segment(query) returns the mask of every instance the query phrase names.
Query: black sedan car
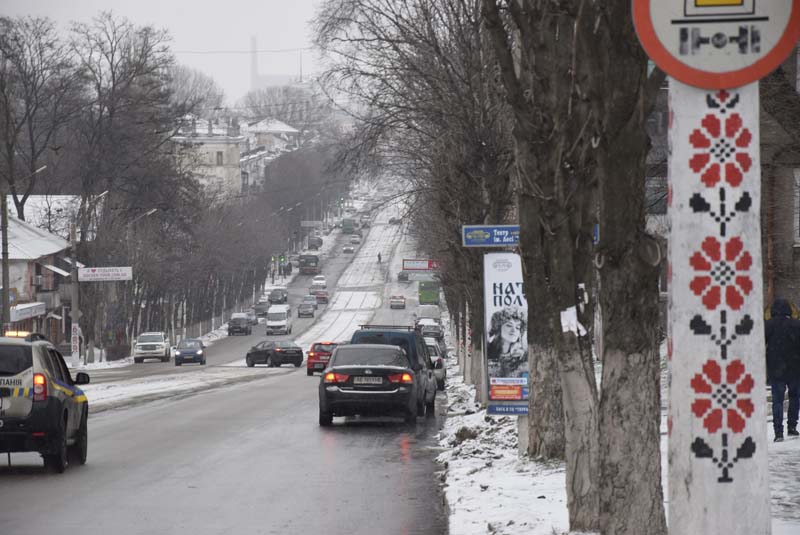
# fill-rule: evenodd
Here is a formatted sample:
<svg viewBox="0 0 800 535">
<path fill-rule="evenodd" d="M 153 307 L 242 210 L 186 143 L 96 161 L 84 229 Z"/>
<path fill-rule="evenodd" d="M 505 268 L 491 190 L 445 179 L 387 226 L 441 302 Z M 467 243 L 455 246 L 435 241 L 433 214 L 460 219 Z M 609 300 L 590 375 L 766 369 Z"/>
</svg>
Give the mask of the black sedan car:
<svg viewBox="0 0 800 535">
<path fill-rule="evenodd" d="M 187 338 L 180 341 L 175 350 L 174 358 L 175 366 L 180 366 L 184 363 L 193 362 L 198 363 L 202 365 L 206 365 L 206 358 L 204 352 L 205 347 L 202 341 L 198 339 Z"/>
<path fill-rule="evenodd" d="M 402 416 L 407 423 L 415 423 L 418 413 L 419 389 L 424 387 L 419 376 L 425 370 L 413 368 L 405 351 L 397 346 L 378 344 L 351 344 L 337 347 L 323 373 L 319 387 L 319 426 L 329 426 L 334 416 L 364 415 L 369 416 Z"/>
<path fill-rule="evenodd" d="M 246 356 L 246 363 L 248 367 L 252 367 L 256 364 L 265 364 L 270 367 L 276 367 L 287 363 L 294 364 L 295 367 L 300 367 L 303 362 L 303 351 L 299 346 L 290 341 L 274 341 L 268 340 L 259 343 L 252 347 L 248 352 Z"/>
<path fill-rule="evenodd" d="M 271 291 L 268 297 L 269 304 L 284 304 L 288 303 L 288 290 L 284 288 L 276 288 Z"/>
</svg>

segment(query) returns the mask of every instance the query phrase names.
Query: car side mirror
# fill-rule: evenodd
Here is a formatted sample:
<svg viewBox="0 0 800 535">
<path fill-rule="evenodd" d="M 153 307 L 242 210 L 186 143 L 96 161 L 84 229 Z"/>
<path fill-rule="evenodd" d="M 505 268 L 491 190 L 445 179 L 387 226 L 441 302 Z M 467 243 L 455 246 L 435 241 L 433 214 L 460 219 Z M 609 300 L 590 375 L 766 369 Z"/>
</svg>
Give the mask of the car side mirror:
<svg viewBox="0 0 800 535">
<path fill-rule="evenodd" d="M 439 359 L 436 360 L 434 367 L 436 369 L 443 369 L 444 367 L 444 365 L 443 360 Z"/>
<path fill-rule="evenodd" d="M 412 371 L 419 372 L 421 369 L 422 371 L 423 366 L 420 364 L 418 363 L 414 365 L 412 369 L 414 370 Z"/>
<path fill-rule="evenodd" d="M 75 384 L 80 385 L 90 384 L 90 378 L 88 374 L 84 372 L 78 372 L 75 379 Z"/>
</svg>

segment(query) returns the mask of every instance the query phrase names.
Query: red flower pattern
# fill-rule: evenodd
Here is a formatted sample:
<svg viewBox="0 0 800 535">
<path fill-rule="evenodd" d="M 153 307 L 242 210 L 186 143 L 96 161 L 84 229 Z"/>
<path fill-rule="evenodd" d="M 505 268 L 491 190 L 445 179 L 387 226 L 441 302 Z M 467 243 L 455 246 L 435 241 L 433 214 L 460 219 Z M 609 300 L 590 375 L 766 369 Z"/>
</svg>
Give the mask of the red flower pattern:
<svg viewBox="0 0 800 535">
<path fill-rule="evenodd" d="M 750 277 L 741 273 L 749 270 L 752 264 L 752 258 L 749 252 L 745 251 L 742 240 L 738 237 L 732 238 L 725 243 L 724 258 L 722 252 L 722 244 L 715 237 L 706 237 L 701 246 L 702 251 L 697 251 L 691 256 L 689 263 L 694 270 L 703 273 L 695 276 L 690 284 L 690 288 L 696 296 L 702 296 L 702 301 L 707 310 L 714 310 L 721 304 L 723 290 L 726 305 L 734 310 L 738 310 L 744 305 L 744 297 L 750 294 L 753 288 L 753 283 Z"/>
<path fill-rule="evenodd" d="M 724 119 L 724 126 L 719 117 L 708 113 L 701 122 L 702 128 L 695 129 L 690 136 L 689 140 L 692 146 L 699 151 L 690 159 L 689 164 L 694 173 L 701 173 L 701 179 L 707 187 L 714 187 L 723 177 L 732 187 L 738 187 L 743 179 L 743 174 L 751 169 L 753 162 L 746 150 L 752 141 L 753 137 L 749 129 L 744 127 L 743 120 L 739 114 L 735 113 Z"/>
<path fill-rule="evenodd" d="M 690 408 L 697 418 L 703 418 L 703 425 L 709 433 L 714 433 L 725 425 L 734 433 L 740 433 L 745 429 L 746 421 L 754 412 L 754 406 L 749 396 L 754 386 L 754 381 L 751 375 L 747 373 L 743 362 L 737 359 L 729 363 L 725 370 L 725 382 L 722 381 L 722 369 L 716 361 L 709 360 L 703 365 L 702 372 L 695 375 L 690 384 L 697 396 Z"/>
</svg>

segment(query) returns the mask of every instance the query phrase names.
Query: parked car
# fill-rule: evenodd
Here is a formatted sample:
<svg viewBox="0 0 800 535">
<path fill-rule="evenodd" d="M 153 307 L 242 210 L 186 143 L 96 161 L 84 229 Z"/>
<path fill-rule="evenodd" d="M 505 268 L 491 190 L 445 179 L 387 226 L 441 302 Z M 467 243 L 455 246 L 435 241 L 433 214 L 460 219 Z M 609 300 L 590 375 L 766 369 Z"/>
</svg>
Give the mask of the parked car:
<svg viewBox="0 0 800 535">
<path fill-rule="evenodd" d="M 295 367 L 301 367 L 303 360 L 303 356 L 302 349 L 292 341 L 263 341 L 252 347 L 248 352 L 245 359 L 248 367 L 252 367 L 256 364 L 265 364 L 270 367 L 276 367 L 288 363 L 294 364 Z"/>
<path fill-rule="evenodd" d="M 332 342 L 319 342 L 311 345 L 307 354 L 307 375 L 312 376 L 314 371 L 322 371 L 327 365 L 333 351 L 337 346 L 337 344 Z"/>
<path fill-rule="evenodd" d="M 415 423 L 419 412 L 420 401 L 425 399 L 426 390 L 425 369 L 412 364 L 407 352 L 395 345 L 381 344 L 352 344 L 336 348 L 321 378 L 319 388 L 319 426 L 331 425 L 333 417 L 358 415 L 377 416 L 402 416 L 407 423 Z M 426 406 L 423 400 L 423 412 Z"/>
<path fill-rule="evenodd" d="M 323 288 L 327 288 L 327 281 L 325 275 L 317 275 L 313 277 L 312 281 L 312 285 L 317 285 L 322 287 Z"/>
<path fill-rule="evenodd" d="M 398 277 L 397 277 L 399 282 L 408 282 L 409 280 L 409 274 L 407 271 L 403 270 L 398 273 Z"/>
<path fill-rule="evenodd" d="M 228 336 L 232 336 L 238 334 L 250 335 L 252 331 L 251 325 L 246 313 L 233 313 L 228 323 Z"/>
<path fill-rule="evenodd" d="M 446 370 L 444 360 L 445 356 L 437 340 L 433 338 L 428 337 L 424 338 L 434 369 L 434 375 L 436 379 L 438 390 L 444 390 L 446 377 Z"/>
<path fill-rule="evenodd" d="M 297 309 L 297 317 L 314 317 L 315 313 L 316 303 L 316 297 L 315 299 L 315 304 L 306 303 L 304 302 L 299 305 Z"/>
<path fill-rule="evenodd" d="M 323 244 L 323 239 L 318 236 L 310 236 L 308 239 L 308 250 L 318 250 Z"/>
<path fill-rule="evenodd" d="M 381 344 L 398 346 L 408 354 L 409 362 L 415 373 L 415 382 L 419 385 L 417 403 L 417 414 L 433 416 L 435 407 L 436 384 L 431 361 L 422 335 L 412 327 L 404 326 L 362 325 L 360 329 L 354 332 L 349 343 L 354 345 L 361 344 Z"/>
<path fill-rule="evenodd" d="M 133 356 L 135 363 L 141 363 L 146 359 L 154 358 L 165 362 L 169 362 L 171 350 L 165 332 L 145 332 L 138 336 L 134 345 Z"/>
<path fill-rule="evenodd" d="M 270 305 L 279 304 L 286 304 L 288 301 L 288 291 L 285 287 L 281 287 L 273 289 L 270 293 L 268 297 L 268 301 Z"/>
<path fill-rule="evenodd" d="M 267 311 L 270 305 L 268 299 L 264 299 L 259 301 L 254 307 L 254 311 L 257 317 L 266 317 Z"/>
<path fill-rule="evenodd" d="M 428 318 L 422 318 L 416 321 L 417 329 L 421 332 L 423 336 L 435 338 L 437 341 L 443 339 L 444 335 L 443 329 L 440 323 L 435 320 Z"/>
<path fill-rule="evenodd" d="M 309 293 L 308 295 L 304 296 L 302 301 L 301 304 L 309 304 L 313 306 L 315 310 L 318 308 L 318 302 L 316 296 L 316 295 Z"/>
<path fill-rule="evenodd" d="M 277 334 L 292 334 L 292 315 L 289 305 L 282 304 L 280 305 L 271 305 L 267 313 L 266 322 L 266 335 Z"/>
<path fill-rule="evenodd" d="M 345 245 L 342 250 L 343 254 L 353 254 L 355 250 L 353 246 L 351 245 Z"/>
<path fill-rule="evenodd" d="M 406 300 L 404 296 L 400 295 L 394 295 L 389 298 L 389 309 L 406 309 Z"/>
<path fill-rule="evenodd" d="M 175 361 L 175 366 L 180 366 L 184 363 L 191 362 L 196 362 L 202 365 L 206 365 L 206 357 L 204 353 L 205 346 L 200 339 L 187 338 L 180 341 L 176 347 L 174 359 Z"/>
<path fill-rule="evenodd" d="M 254 308 L 252 308 L 246 312 L 247 317 L 249 325 L 257 325 L 258 323 L 258 317 L 256 313 Z"/>
<path fill-rule="evenodd" d="M 88 400 L 79 386 L 89 383 L 89 376 L 83 372 L 77 372 L 74 381 L 65 362 L 54 345 L 42 336 L 28 335 L 22 338 L 0 337 L 0 397 L 2 404 L 0 432 L 0 452 L 37 452 L 42 455 L 46 467 L 58 473 L 63 473 L 68 465 L 82 465 L 86 463 L 88 447 Z"/>
</svg>

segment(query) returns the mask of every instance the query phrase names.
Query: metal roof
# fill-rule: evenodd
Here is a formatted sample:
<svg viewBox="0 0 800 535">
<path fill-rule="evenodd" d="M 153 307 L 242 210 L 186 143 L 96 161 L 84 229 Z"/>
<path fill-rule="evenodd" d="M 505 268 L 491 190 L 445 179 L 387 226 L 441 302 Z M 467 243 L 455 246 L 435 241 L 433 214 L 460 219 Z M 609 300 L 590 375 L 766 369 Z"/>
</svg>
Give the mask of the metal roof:
<svg viewBox="0 0 800 535">
<path fill-rule="evenodd" d="M 64 239 L 10 215 L 8 219 L 9 223 L 8 236 L 10 260 L 33 260 L 63 251 L 69 247 L 69 243 Z"/>
</svg>

